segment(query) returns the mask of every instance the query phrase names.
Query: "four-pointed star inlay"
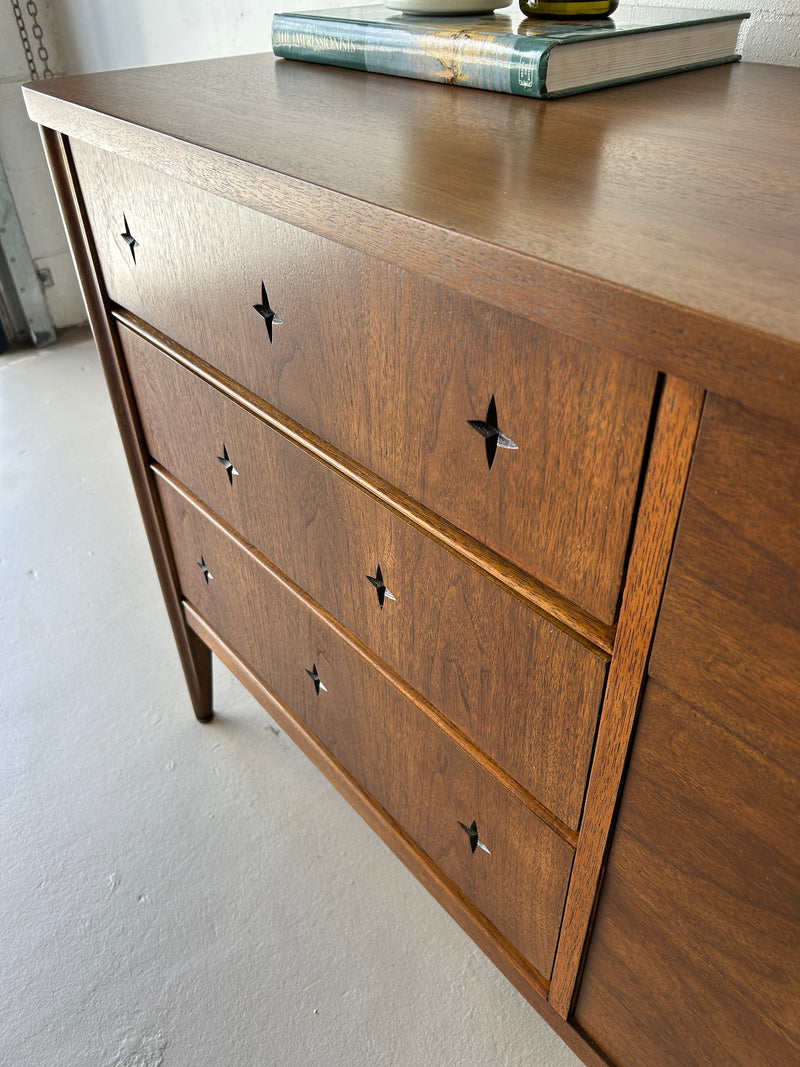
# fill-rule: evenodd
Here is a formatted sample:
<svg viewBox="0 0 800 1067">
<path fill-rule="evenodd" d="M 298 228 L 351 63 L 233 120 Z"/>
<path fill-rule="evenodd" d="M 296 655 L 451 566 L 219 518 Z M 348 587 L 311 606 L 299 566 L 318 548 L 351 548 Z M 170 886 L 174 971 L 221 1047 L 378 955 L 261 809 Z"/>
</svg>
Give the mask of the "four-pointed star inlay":
<svg viewBox="0 0 800 1067">
<path fill-rule="evenodd" d="M 315 662 L 311 670 L 306 669 L 306 672 L 312 680 L 314 684 L 317 695 L 322 691 L 327 693 L 327 688 L 321 680 L 317 670 Z"/>
<path fill-rule="evenodd" d="M 473 854 L 479 848 L 488 854 L 491 854 L 489 849 L 484 842 L 480 838 L 475 819 L 469 827 L 459 820 L 459 825 L 469 838 L 471 850 Z"/>
<path fill-rule="evenodd" d="M 225 469 L 229 478 L 230 483 L 232 486 L 234 477 L 240 474 L 233 464 L 228 454 L 227 447 L 223 443 L 223 455 L 217 457 L 219 461 Z"/>
<path fill-rule="evenodd" d="M 125 230 L 120 236 L 127 245 L 129 247 L 134 263 L 136 262 L 136 256 L 135 249 L 139 246 L 139 242 L 134 237 L 130 231 L 128 220 L 125 215 L 123 215 Z"/>
<path fill-rule="evenodd" d="M 385 600 L 388 599 L 396 602 L 396 598 L 387 587 L 384 582 L 381 566 L 378 564 L 375 576 L 369 575 L 365 576 L 375 589 L 377 594 L 380 610 L 383 610 Z"/>
<path fill-rule="evenodd" d="M 485 439 L 485 444 L 488 467 L 492 468 L 498 447 L 511 450 L 517 450 L 518 446 L 512 439 L 499 430 L 495 396 L 492 395 L 488 408 L 485 420 L 467 420 L 470 426 Z"/>
<path fill-rule="evenodd" d="M 264 319 L 270 343 L 273 341 L 273 325 L 281 325 L 282 321 L 270 305 L 264 282 L 262 279 L 261 290 L 261 303 L 252 306 L 263 319 Z"/>
<path fill-rule="evenodd" d="M 201 559 L 198 564 L 202 572 L 204 577 L 207 585 L 214 578 L 210 571 L 205 561 L 203 556 L 201 556 Z"/>
</svg>

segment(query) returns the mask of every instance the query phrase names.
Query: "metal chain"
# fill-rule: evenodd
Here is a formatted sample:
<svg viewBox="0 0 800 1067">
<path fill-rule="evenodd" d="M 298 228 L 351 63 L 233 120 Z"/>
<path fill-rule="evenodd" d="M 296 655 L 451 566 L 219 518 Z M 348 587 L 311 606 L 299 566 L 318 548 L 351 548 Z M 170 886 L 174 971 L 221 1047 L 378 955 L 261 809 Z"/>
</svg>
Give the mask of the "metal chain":
<svg viewBox="0 0 800 1067">
<path fill-rule="evenodd" d="M 38 20 L 38 10 L 35 0 L 27 0 L 26 6 L 27 12 L 32 20 L 32 34 L 38 44 L 37 55 L 43 66 L 42 75 L 39 74 L 33 52 L 33 48 L 21 9 L 19 0 L 11 0 L 12 7 L 21 41 L 32 80 L 37 80 L 41 77 L 54 77 L 49 65 L 49 54 L 43 40 L 43 30 Z"/>
</svg>

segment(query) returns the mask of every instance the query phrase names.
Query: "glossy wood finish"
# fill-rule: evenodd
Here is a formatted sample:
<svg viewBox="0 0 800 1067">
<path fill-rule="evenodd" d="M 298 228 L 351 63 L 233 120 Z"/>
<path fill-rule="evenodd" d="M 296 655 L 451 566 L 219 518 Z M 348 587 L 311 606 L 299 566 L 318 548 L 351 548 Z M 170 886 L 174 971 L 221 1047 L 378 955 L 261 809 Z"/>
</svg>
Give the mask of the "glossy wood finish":
<svg viewBox="0 0 800 1067">
<path fill-rule="evenodd" d="M 120 430 L 127 461 L 194 711 L 199 721 L 208 722 L 213 718 L 212 691 L 212 664 L 210 651 L 186 624 L 178 597 L 173 559 L 166 537 L 153 478 L 147 465 L 142 428 L 120 350 L 118 335 L 106 316 L 106 297 L 74 172 L 69 146 L 60 135 L 45 129 L 42 133 L 42 141 L 55 186 L 62 218 L 72 248 L 79 281 L 103 367 L 110 396 Z"/>
<path fill-rule="evenodd" d="M 76 142 L 73 149 L 109 296 L 309 429 L 606 623 L 614 622 L 655 381 L 652 370 L 553 333 L 353 251 L 183 184 L 170 183 L 164 175 Z M 499 450 L 489 470 L 484 439 L 468 422 L 483 419 L 494 396 L 501 430 L 520 447 Z M 260 303 L 262 282 L 281 323 L 272 327 L 272 342 L 254 304 Z M 135 261 L 121 235 L 124 217 L 138 240 Z"/>
<path fill-rule="evenodd" d="M 122 329 L 121 340 L 151 455 L 430 701 L 567 826 L 577 829 L 606 670 L 605 658 L 591 652 L 488 579 L 361 492 L 140 337 Z M 377 590 L 367 577 L 376 575 L 378 566 L 394 600 L 385 598 L 381 609 Z M 225 450 L 238 473 L 229 475 L 220 460 Z M 178 410 L 186 413 L 178 425 L 173 416 Z"/>
<path fill-rule="evenodd" d="M 800 1057 L 798 938 L 800 887 L 797 853 L 797 781 L 742 743 L 659 681 L 649 681 L 620 816 L 575 1015 L 576 1023 L 619 1064 L 723 1064 L 733 1067 L 796 1063 Z"/>
<path fill-rule="evenodd" d="M 95 269 L 93 318 L 119 381 L 127 381 L 114 323 L 124 323 L 174 362 L 180 382 L 173 428 L 153 415 L 152 449 L 231 519 L 235 530 L 207 513 L 166 467 L 152 466 L 175 511 L 169 536 L 150 520 L 170 611 L 180 607 L 169 545 L 174 542 L 194 605 L 183 602 L 192 636 L 213 648 L 269 707 L 518 987 L 590 1064 L 605 1054 L 623 1067 L 797 1059 L 797 433 L 800 425 L 800 73 L 745 66 L 703 71 L 548 104 L 254 57 L 50 82 L 27 89 L 31 115 L 78 141 L 91 225 L 70 234 Z M 466 636 L 455 625 L 437 646 L 495 655 L 473 620 L 537 617 L 609 663 L 586 799 L 567 828 L 429 700 L 439 694 L 430 612 L 414 585 L 423 626 L 397 630 L 403 598 L 375 612 L 374 591 L 325 572 L 309 600 L 315 537 L 306 535 L 326 515 L 341 558 L 373 549 L 364 531 L 386 537 L 386 578 L 399 561 L 458 588 L 473 612 Z M 283 494 L 339 486 L 314 513 L 256 535 L 248 524 L 260 505 L 225 510 L 210 470 L 192 481 L 188 450 L 217 457 L 219 429 L 256 452 Z M 488 470 L 483 441 L 470 425 L 495 397 L 498 424 L 519 445 Z M 469 795 L 490 853 L 460 854 L 444 834 Z M 666 572 L 671 567 L 615 838 L 610 837 Z M 302 579 L 302 591 L 237 536 L 284 540 L 282 565 Z M 140 471 L 147 450 L 130 390 L 119 423 Z M 271 339 L 251 305 L 267 300 L 282 319 Z M 476 673 L 463 692 L 469 705 L 495 691 Z M 691 483 L 673 564 L 668 563 L 691 460 Z M 73 175 L 53 165 L 57 184 L 81 207 Z M 294 638 L 305 640 L 302 676 L 289 670 Z M 570 691 L 560 653 L 549 696 Z M 107 226 L 119 192 L 137 205 Z M 500 878 L 474 863 L 489 855 L 504 864 Z M 141 409 L 158 405 L 142 371 Z M 308 673 L 314 663 L 327 687 L 318 695 Z"/>
<path fill-rule="evenodd" d="M 286 584 L 273 577 L 255 556 L 163 481 L 161 496 L 177 558 L 183 593 L 196 610 L 231 644 L 258 675 L 268 674 L 271 688 L 298 715 L 366 789 L 545 978 L 549 977 L 573 850 L 546 827 L 461 748 L 453 743 L 376 671 Z M 490 852 L 472 846 L 460 823 L 471 828 L 473 822 Z M 249 605 L 246 616 L 240 609 L 244 597 Z M 213 577 L 198 565 L 202 559 Z M 316 670 L 319 684 L 309 674 Z"/>
<path fill-rule="evenodd" d="M 711 397 L 707 406 L 651 662 L 651 672 L 576 1013 L 577 1022 L 620 1063 L 788 1064 L 800 1060 L 800 892 L 797 695 L 800 690 L 800 439 L 797 429 L 763 419 L 733 404 Z"/>
<path fill-rule="evenodd" d="M 406 81 L 399 87 L 384 77 L 246 55 L 235 59 L 41 82 L 26 90 L 33 119 L 404 267 L 563 332 L 634 356 L 659 368 L 788 419 L 798 418 L 800 313 L 793 287 L 800 236 L 797 99 L 800 71 L 750 64 L 723 67 L 592 93 L 575 100 L 540 102 Z M 732 205 L 747 205 L 747 215 L 731 225 Z"/>
<path fill-rule="evenodd" d="M 650 673 L 671 687 L 679 697 L 694 703 L 702 693 L 702 710 L 733 735 L 794 777 L 800 779 L 800 737 L 796 731 L 800 672 L 800 428 L 764 419 L 746 408 L 712 397 L 708 402 L 680 530 L 677 550 L 650 664 Z"/>
<path fill-rule="evenodd" d="M 369 496 L 479 570 L 590 649 L 609 655 L 613 649 L 615 626 L 601 623 L 496 552 L 489 549 L 369 470 L 236 382 L 124 309 L 114 306 L 110 317 L 125 328 L 167 353 L 174 360 L 326 466 L 359 488 Z"/>
</svg>

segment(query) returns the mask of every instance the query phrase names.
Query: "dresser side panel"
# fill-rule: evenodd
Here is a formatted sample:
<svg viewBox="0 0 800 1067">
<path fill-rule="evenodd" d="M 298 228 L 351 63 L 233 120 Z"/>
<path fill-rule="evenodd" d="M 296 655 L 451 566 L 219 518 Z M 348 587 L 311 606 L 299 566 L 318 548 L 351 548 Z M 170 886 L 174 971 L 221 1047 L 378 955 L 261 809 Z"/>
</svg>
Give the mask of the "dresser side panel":
<svg viewBox="0 0 800 1067">
<path fill-rule="evenodd" d="M 800 862 L 797 852 L 800 811 L 796 758 L 800 647 L 797 604 L 800 549 L 797 494 L 800 438 L 794 429 L 758 418 L 734 404 L 712 397 L 707 404 L 652 657 L 648 682 L 575 1016 L 580 1027 L 620 1064 L 721 1063 L 743 1065 L 796 1062 L 800 1054 Z"/>
</svg>

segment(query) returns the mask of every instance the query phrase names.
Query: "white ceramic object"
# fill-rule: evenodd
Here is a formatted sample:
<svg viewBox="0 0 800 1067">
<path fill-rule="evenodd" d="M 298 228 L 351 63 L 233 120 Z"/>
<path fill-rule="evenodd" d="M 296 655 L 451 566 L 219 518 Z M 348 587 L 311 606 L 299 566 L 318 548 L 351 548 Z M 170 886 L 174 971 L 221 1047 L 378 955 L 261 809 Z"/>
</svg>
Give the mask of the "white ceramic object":
<svg viewBox="0 0 800 1067">
<path fill-rule="evenodd" d="M 437 16 L 479 14 L 487 14 L 497 9 L 510 6 L 513 0 L 500 0 L 496 4 L 490 0 L 384 0 L 385 7 L 414 15 L 430 15 Z"/>
</svg>

